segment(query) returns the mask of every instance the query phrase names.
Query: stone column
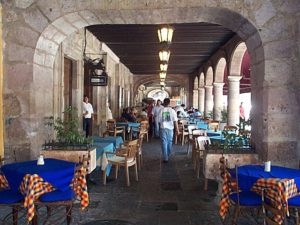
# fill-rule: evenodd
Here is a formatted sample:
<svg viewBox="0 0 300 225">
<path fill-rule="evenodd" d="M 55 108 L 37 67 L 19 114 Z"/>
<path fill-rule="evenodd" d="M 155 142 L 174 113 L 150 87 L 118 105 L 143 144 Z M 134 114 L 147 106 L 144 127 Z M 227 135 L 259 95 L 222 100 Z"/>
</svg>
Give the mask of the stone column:
<svg viewBox="0 0 300 225">
<path fill-rule="evenodd" d="M 198 93 L 198 89 L 194 89 L 193 92 L 193 107 L 197 109 L 198 109 L 198 105 L 199 99 L 198 101 L 199 98 Z"/>
<path fill-rule="evenodd" d="M 203 115 L 205 107 L 205 89 L 206 88 L 202 87 L 198 89 L 198 102 L 199 100 L 198 104 L 199 110 L 201 113 Z"/>
<path fill-rule="evenodd" d="M 205 88 L 205 116 L 209 116 L 209 113 L 212 112 L 213 108 L 213 96 L 212 92 L 213 86 L 211 85 L 206 85 Z"/>
<path fill-rule="evenodd" d="M 228 104 L 227 108 L 228 114 L 228 125 L 231 125 L 236 126 L 236 124 L 239 124 L 239 106 L 240 102 L 239 98 L 240 90 L 240 79 L 243 77 L 239 76 L 228 76 Z"/>
<path fill-rule="evenodd" d="M 222 112 L 223 98 L 223 89 L 224 83 L 215 83 L 213 84 L 214 90 L 214 103 L 213 114 L 214 120 L 221 121 L 222 119 L 221 110 Z"/>
</svg>

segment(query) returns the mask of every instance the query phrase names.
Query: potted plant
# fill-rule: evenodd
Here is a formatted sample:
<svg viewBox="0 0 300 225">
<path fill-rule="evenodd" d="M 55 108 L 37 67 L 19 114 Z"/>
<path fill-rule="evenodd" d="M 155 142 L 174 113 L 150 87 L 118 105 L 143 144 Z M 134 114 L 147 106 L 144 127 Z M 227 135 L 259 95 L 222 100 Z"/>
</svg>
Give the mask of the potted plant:
<svg viewBox="0 0 300 225">
<path fill-rule="evenodd" d="M 44 149 L 56 149 L 65 148 L 88 149 L 92 143 L 92 138 L 86 138 L 80 130 L 79 126 L 80 120 L 79 122 L 78 111 L 75 107 L 70 106 L 65 109 L 63 118 L 58 117 L 55 121 L 53 117 L 44 118 L 46 119 L 45 125 L 47 129 L 48 135 L 48 139 L 44 145 Z M 56 139 L 51 139 L 51 132 L 54 130 L 56 134 Z"/>
<path fill-rule="evenodd" d="M 212 144 L 208 146 L 204 154 L 203 163 L 203 171 L 205 179 L 205 190 L 207 187 L 207 179 L 211 179 L 221 181 L 220 176 L 220 172 L 219 168 L 220 164 L 220 157 L 228 162 L 229 167 L 233 167 L 236 165 L 249 164 L 253 164 L 258 162 L 258 155 L 250 144 L 249 137 L 246 135 L 237 135 L 236 133 L 232 133 L 228 131 L 223 131 L 222 134 L 225 140 L 216 141 L 212 142 Z"/>
</svg>

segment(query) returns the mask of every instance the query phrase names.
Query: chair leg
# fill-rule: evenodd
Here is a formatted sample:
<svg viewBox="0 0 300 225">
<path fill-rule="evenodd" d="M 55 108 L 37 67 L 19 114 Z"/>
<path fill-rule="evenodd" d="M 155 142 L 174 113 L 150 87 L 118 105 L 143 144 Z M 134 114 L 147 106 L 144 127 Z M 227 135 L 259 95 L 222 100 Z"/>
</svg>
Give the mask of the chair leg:
<svg viewBox="0 0 300 225">
<path fill-rule="evenodd" d="M 184 135 L 182 135 L 182 141 L 181 139 L 182 143 L 182 147 L 184 144 Z"/>
<path fill-rule="evenodd" d="M 149 142 L 148 133 L 148 131 L 146 134 L 147 142 Z"/>
<path fill-rule="evenodd" d="M 234 213 L 232 221 L 232 225 L 236 225 L 237 223 L 236 224 L 237 220 L 237 219 L 239 215 L 239 207 L 240 206 L 236 205 L 234 211 Z"/>
<path fill-rule="evenodd" d="M 102 171 L 102 173 L 103 185 L 106 185 L 106 170 Z"/>
<path fill-rule="evenodd" d="M 137 164 L 135 164 L 135 176 L 137 182 L 138 180 L 138 171 Z"/>
<path fill-rule="evenodd" d="M 129 169 L 127 165 L 125 166 L 125 170 L 126 184 L 128 186 L 130 186 L 129 173 Z"/>
<path fill-rule="evenodd" d="M 208 189 L 208 179 L 206 178 L 204 178 L 204 190 L 207 191 Z"/>
<path fill-rule="evenodd" d="M 117 179 L 118 175 L 119 166 L 117 164 L 115 167 L 115 179 Z"/>
<path fill-rule="evenodd" d="M 175 135 L 175 139 L 174 140 L 175 144 L 177 144 L 177 135 Z"/>
<path fill-rule="evenodd" d="M 18 223 L 18 206 L 13 206 L 12 210 L 13 218 L 13 225 L 17 225 Z"/>
<path fill-rule="evenodd" d="M 71 218 L 72 214 L 72 206 L 68 205 L 66 206 L 67 220 L 67 225 L 70 225 L 71 223 L 71 222 L 72 216 Z"/>
</svg>

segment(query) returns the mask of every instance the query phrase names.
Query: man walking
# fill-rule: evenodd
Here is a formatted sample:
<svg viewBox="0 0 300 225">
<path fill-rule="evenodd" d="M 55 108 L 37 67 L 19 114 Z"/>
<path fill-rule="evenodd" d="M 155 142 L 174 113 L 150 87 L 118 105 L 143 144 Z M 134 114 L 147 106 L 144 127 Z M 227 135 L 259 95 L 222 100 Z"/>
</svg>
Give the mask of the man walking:
<svg viewBox="0 0 300 225">
<path fill-rule="evenodd" d="M 153 108 L 152 113 L 154 117 L 154 125 L 155 131 L 154 133 L 156 138 L 160 137 L 159 136 L 159 131 L 160 129 L 159 124 L 158 117 L 160 110 L 164 107 L 161 104 L 161 100 L 158 99 L 155 107 Z"/>
<path fill-rule="evenodd" d="M 163 159 L 163 163 L 167 163 L 169 159 L 169 158 L 170 153 L 171 155 L 173 138 L 174 128 L 175 127 L 176 134 L 178 131 L 178 122 L 177 124 L 178 119 L 175 111 L 169 106 L 170 104 L 170 99 L 165 97 L 164 102 L 164 108 L 161 109 L 159 114 L 158 117 L 158 122 L 160 123 L 161 133 L 161 140 Z"/>
</svg>

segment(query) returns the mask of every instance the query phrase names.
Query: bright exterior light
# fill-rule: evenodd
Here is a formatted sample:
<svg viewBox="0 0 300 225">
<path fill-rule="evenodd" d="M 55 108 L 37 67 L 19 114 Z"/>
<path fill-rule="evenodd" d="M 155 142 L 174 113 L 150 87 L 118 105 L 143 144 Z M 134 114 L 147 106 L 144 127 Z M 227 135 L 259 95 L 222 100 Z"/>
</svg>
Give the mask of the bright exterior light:
<svg viewBox="0 0 300 225">
<path fill-rule="evenodd" d="M 165 82 L 165 79 L 162 79 L 161 77 L 160 82 Z"/>
<path fill-rule="evenodd" d="M 165 86 L 165 82 L 160 82 L 161 87 L 162 86 Z"/>
<path fill-rule="evenodd" d="M 159 42 L 162 43 L 171 43 L 174 30 L 173 28 L 169 27 L 163 27 L 159 29 L 158 28 L 158 32 Z"/>
<path fill-rule="evenodd" d="M 161 50 L 159 53 L 159 57 L 161 61 L 168 62 L 170 55 L 170 51 L 168 50 Z"/>
<path fill-rule="evenodd" d="M 166 77 L 166 72 L 160 72 L 159 75 L 160 79 L 165 79 Z"/>
<path fill-rule="evenodd" d="M 169 64 L 160 64 L 160 70 L 163 71 L 167 71 L 168 65 Z"/>
</svg>

